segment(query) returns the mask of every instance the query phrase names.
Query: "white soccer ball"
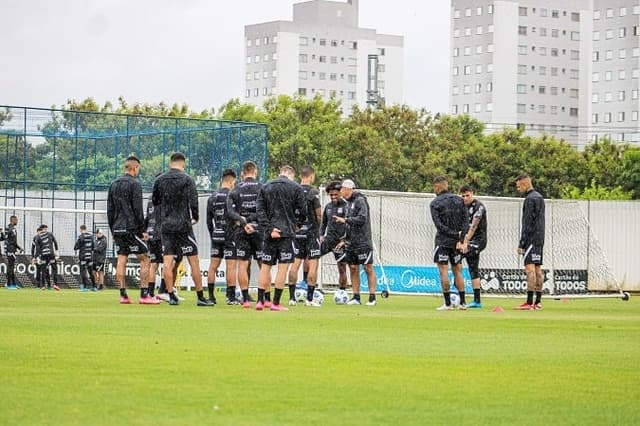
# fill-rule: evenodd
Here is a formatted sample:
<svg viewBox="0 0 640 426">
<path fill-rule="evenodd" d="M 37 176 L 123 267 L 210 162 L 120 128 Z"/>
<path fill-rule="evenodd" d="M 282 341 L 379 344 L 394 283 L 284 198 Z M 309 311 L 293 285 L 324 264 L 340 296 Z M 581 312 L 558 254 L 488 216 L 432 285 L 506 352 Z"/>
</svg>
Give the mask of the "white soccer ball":
<svg viewBox="0 0 640 426">
<path fill-rule="evenodd" d="M 349 298 L 348 293 L 344 290 L 339 290 L 334 293 L 334 300 L 336 304 L 341 305 L 345 304 L 348 302 Z"/>
<path fill-rule="evenodd" d="M 298 287 L 295 291 L 295 300 L 298 302 L 303 302 L 306 300 L 307 294 L 307 290 L 299 288 Z"/>
<path fill-rule="evenodd" d="M 459 307 L 460 303 L 460 299 L 458 294 L 456 293 L 451 293 L 450 296 L 451 306 L 455 308 Z"/>
<path fill-rule="evenodd" d="M 321 292 L 317 290 L 315 290 L 313 296 L 313 301 L 320 305 L 323 304 L 324 300 L 324 294 Z"/>
</svg>

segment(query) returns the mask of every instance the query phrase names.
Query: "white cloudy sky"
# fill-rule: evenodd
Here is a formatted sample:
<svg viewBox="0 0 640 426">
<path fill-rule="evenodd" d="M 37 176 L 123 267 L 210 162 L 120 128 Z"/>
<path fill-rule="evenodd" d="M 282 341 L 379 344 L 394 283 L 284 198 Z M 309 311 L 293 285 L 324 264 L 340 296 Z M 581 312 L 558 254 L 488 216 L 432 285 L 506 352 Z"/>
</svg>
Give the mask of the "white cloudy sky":
<svg viewBox="0 0 640 426">
<path fill-rule="evenodd" d="M 275 20 L 292 20 L 292 0 L 0 0 L 0 104 L 46 107 L 63 104 L 67 99 L 82 99 L 91 96 L 101 103 L 107 100 L 115 101 L 121 94 L 129 102 L 186 102 L 192 109 L 217 108 L 229 99 L 243 96 L 244 25 Z M 404 101 L 414 107 L 425 107 L 433 112 L 446 111 L 448 107 L 449 0 L 360 0 L 360 27 L 374 28 L 383 33 L 405 35 L 404 82 Z"/>
</svg>

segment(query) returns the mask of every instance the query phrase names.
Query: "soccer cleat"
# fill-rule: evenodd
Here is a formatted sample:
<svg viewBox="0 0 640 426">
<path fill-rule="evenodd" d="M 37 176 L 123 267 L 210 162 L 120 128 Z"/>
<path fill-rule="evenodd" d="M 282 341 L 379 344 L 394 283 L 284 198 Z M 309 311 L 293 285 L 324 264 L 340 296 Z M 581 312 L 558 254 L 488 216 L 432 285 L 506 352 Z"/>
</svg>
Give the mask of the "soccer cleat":
<svg viewBox="0 0 640 426">
<path fill-rule="evenodd" d="M 532 305 L 534 310 L 542 310 L 543 308 L 541 303 L 534 303 L 536 304 Z"/>
<path fill-rule="evenodd" d="M 209 300 L 204 298 L 202 299 L 198 299 L 197 302 L 197 306 L 206 306 L 211 307 L 215 306 L 215 304 Z"/>
<path fill-rule="evenodd" d="M 19 288 L 16 285 L 12 284 L 7 284 L 6 287 L 7 289 L 12 290 L 16 290 Z"/>
<path fill-rule="evenodd" d="M 236 300 L 238 299 L 232 298 L 226 298 L 225 301 L 226 305 L 235 306 L 233 305 L 237 305 L 241 304 Z"/>
<path fill-rule="evenodd" d="M 127 297 L 122 297 L 121 296 L 119 304 L 120 303 L 121 304 L 131 304 L 131 300 Z"/>
<path fill-rule="evenodd" d="M 242 303 L 242 308 L 247 309 L 251 308 L 251 302 L 247 301 L 246 301 Z"/>
<path fill-rule="evenodd" d="M 435 309 L 438 311 L 451 311 L 453 310 L 453 306 L 444 304 L 439 307 Z"/>
<path fill-rule="evenodd" d="M 97 287 L 92 287 L 91 291 L 93 292 L 97 292 L 98 291 Z"/>
<path fill-rule="evenodd" d="M 60 291 L 60 287 L 56 284 L 55 285 L 54 283 L 53 288 L 55 291 Z"/>
<path fill-rule="evenodd" d="M 46 291 L 47 289 L 47 287 L 43 286 L 39 288 L 41 289 L 39 290 Z"/>
<path fill-rule="evenodd" d="M 82 292 L 88 292 L 89 290 L 88 288 L 84 287 L 81 288 L 77 291 Z"/>
<path fill-rule="evenodd" d="M 533 310 L 534 308 L 534 306 L 525 302 L 513 308 L 513 310 Z"/>
<path fill-rule="evenodd" d="M 345 304 L 350 305 L 361 305 L 361 301 L 358 299 L 352 298 Z"/>
<path fill-rule="evenodd" d="M 207 299 L 209 300 L 209 301 L 215 305 L 217 305 L 217 298 L 216 300 L 215 296 Z"/>
<path fill-rule="evenodd" d="M 371 300 L 366 303 L 366 306 L 375 306 L 377 305 L 377 301 L 375 300 Z"/>
<path fill-rule="evenodd" d="M 163 301 L 169 302 L 170 298 L 169 294 L 167 293 L 159 293 L 157 296 L 157 298 Z"/>
<path fill-rule="evenodd" d="M 264 304 L 264 308 L 268 309 L 269 308 L 272 306 L 272 302 L 270 301 L 265 301 Z"/>
<path fill-rule="evenodd" d="M 305 306 L 314 307 L 321 307 L 321 304 L 315 301 L 311 301 L 305 300 Z"/>
<path fill-rule="evenodd" d="M 296 300 L 292 299 L 290 299 L 289 302 L 289 306 L 296 306 L 297 304 Z"/>
<path fill-rule="evenodd" d="M 174 306 L 179 305 L 180 301 L 176 299 L 169 299 L 169 305 L 170 305 Z"/>
<path fill-rule="evenodd" d="M 477 302 L 473 301 L 467 305 L 467 308 L 474 309 L 478 309 L 482 308 L 482 304 L 479 302 Z"/>
<path fill-rule="evenodd" d="M 160 300 L 154 297 L 148 296 L 144 297 L 139 299 L 139 304 L 154 305 L 160 304 L 161 302 Z"/>
<path fill-rule="evenodd" d="M 270 308 L 271 311 L 289 311 L 289 308 L 283 306 L 279 304 L 272 304 Z"/>
<path fill-rule="evenodd" d="M 458 310 L 467 310 L 467 305 L 465 304 L 461 304 L 458 306 Z"/>
<path fill-rule="evenodd" d="M 262 311 L 264 309 L 264 305 L 263 302 L 259 301 L 256 305 L 255 309 L 258 311 Z"/>
</svg>

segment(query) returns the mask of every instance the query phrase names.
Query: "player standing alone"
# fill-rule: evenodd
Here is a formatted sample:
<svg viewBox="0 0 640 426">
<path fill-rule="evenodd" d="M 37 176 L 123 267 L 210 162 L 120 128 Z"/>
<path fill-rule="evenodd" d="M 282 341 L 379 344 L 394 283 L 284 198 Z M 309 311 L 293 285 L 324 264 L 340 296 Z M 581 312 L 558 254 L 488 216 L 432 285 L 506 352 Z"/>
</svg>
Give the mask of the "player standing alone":
<svg viewBox="0 0 640 426">
<path fill-rule="evenodd" d="M 487 220 L 486 209 L 483 203 L 474 197 L 474 191 L 472 187 L 468 185 L 463 185 L 459 191 L 464 203 L 468 210 L 469 218 L 471 222 L 468 230 L 463 240 L 462 251 L 465 255 L 471 277 L 474 296 L 474 300 L 466 306 L 469 308 L 482 308 L 481 299 L 481 284 L 479 266 L 480 252 L 486 248 L 487 242 Z"/>
<path fill-rule="evenodd" d="M 16 228 L 18 223 L 18 216 L 12 215 L 5 231 L 0 233 L 0 240 L 5 240 L 5 251 L 7 259 L 7 271 L 6 269 L 7 278 L 6 289 L 19 289 L 19 284 L 15 275 L 15 271 L 16 253 L 22 253 L 25 251 L 17 244 L 17 232 Z"/>
<path fill-rule="evenodd" d="M 107 242 L 106 236 L 104 234 L 101 229 L 97 229 L 94 243 L 93 256 L 93 264 L 95 275 L 95 280 L 98 286 L 98 290 L 104 290 L 104 275 L 106 258 Z"/>
<path fill-rule="evenodd" d="M 540 193 L 534 190 L 530 176 L 526 173 L 520 175 L 516 181 L 516 187 L 519 192 L 527 194 L 523 204 L 522 216 L 521 235 L 517 251 L 523 258 L 524 267 L 527 278 L 527 297 L 526 302 L 513 308 L 517 310 L 542 310 L 541 302 L 543 282 L 544 277 L 542 272 L 544 237 L 545 239 L 545 204 L 544 199 Z M 535 303 L 533 299 L 535 291 Z"/>
<path fill-rule="evenodd" d="M 459 309 L 466 310 L 464 283 L 462 272 L 462 255 L 461 250 L 463 237 L 468 234 L 469 222 L 468 212 L 461 197 L 450 192 L 447 179 L 442 175 L 433 180 L 433 189 L 437 196 L 430 204 L 430 210 L 432 219 L 436 228 L 434 261 L 438 266 L 444 300 L 444 304 L 436 310 L 452 310 L 450 295 L 450 284 L 448 274 L 448 265 L 450 262 L 454 277 L 454 281 L 459 293 L 460 301 Z"/>
</svg>

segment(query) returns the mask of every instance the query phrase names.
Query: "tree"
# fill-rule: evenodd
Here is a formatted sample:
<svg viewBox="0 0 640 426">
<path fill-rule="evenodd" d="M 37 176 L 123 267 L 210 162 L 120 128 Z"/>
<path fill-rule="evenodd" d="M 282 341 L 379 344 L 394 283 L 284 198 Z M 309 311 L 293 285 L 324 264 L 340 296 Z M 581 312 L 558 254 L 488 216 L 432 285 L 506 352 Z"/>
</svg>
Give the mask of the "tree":
<svg viewBox="0 0 640 426">
<path fill-rule="evenodd" d="M 633 199 L 640 199 L 640 148 L 631 147 L 627 147 L 623 155 L 621 176 L 622 186 L 626 191 L 630 191 Z"/>
</svg>

